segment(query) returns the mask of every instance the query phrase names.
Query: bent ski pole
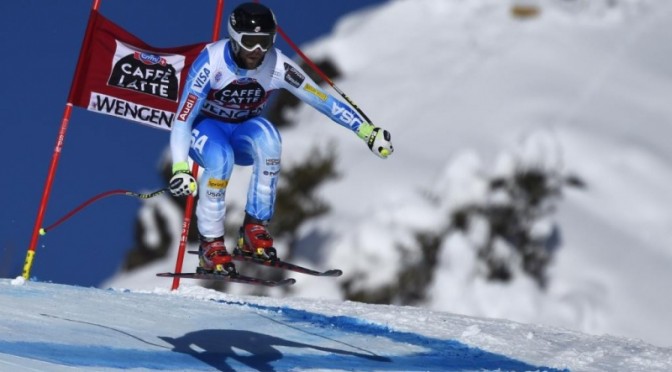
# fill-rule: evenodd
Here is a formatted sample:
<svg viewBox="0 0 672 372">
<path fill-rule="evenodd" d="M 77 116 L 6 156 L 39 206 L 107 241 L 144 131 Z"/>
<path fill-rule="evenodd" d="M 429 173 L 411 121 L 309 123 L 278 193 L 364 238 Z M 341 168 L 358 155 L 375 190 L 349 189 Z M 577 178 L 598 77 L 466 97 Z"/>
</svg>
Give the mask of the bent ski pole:
<svg viewBox="0 0 672 372">
<path fill-rule="evenodd" d="M 120 195 L 130 196 L 142 199 L 149 199 L 163 193 L 169 189 L 167 187 L 162 189 L 148 193 L 138 193 L 126 190 L 113 190 L 102 193 L 95 196 L 86 201 L 71 211 L 49 226 L 40 228 L 39 233 L 41 235 L 45 235 L 47 231 L 48 231 L 59 225 L 89 205 L 99 200 L 109 196 Z"/>
</svg>

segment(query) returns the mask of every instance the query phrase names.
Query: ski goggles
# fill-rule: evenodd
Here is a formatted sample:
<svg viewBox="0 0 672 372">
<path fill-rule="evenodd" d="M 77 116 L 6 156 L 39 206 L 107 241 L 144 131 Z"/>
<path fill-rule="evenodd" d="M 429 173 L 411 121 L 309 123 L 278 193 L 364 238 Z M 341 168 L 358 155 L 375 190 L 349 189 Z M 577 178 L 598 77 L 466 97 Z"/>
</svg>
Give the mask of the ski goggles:
<svg viewBox="0 0 672 372">
<path fill-rule="evenodd" d="M 244 49 L 249 52 L 253 52 L 256 48 L 260 48 L 263 52 L 267 52 L 274 44 L 276 33 L 235 33 L 233 36 L 234 40 Z"/>
</svg>

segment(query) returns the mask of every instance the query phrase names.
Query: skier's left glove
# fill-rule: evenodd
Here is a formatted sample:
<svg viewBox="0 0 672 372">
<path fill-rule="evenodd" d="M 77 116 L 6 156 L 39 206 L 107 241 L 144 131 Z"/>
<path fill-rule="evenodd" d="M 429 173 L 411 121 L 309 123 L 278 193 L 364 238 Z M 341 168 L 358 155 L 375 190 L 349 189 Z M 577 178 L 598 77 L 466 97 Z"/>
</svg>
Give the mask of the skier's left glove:
<svg viewBox="0 0 672 372">
<path fill-rule="evenodd" d="M 169 189 L 172 195 L 178 197 L 183 197 L 191 195 L 196 196 L 197 194 L 197 182 L 189 170 L 187 162 L 178 162 L 173 165 L 173 175 L 170 180 Z"/>
<path fill-rule="evenodd" d="M 394 149 L 391 140 L 391 136 L 390 132 L 386 130 L 369 123 L 362 123 L 357 131 L 357 135 L 366 142 L 370 150 L 379 157 L 384 159 L 393 153 Z"/>
</svg>

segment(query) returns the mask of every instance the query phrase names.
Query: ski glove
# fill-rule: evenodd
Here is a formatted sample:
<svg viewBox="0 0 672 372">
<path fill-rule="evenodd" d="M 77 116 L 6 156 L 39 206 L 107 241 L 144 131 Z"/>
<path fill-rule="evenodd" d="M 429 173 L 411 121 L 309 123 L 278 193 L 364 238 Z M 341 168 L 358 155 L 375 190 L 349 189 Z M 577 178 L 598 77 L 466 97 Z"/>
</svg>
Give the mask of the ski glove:
<svg viewBox="0 0 672 372">
<path fill-rule="evenodd" d="M 178 197 L 183 197 L 191 195 L 196 196 L 197 194 L 197 182 L 190 172 L 188 166 L 188 162 L 180 162 L 173 165 L 173 175 L 170 181 L 169 189 L 172 195 Z"/>
<path fill-rule="evenodd" d="M 357 135 L 366 142 L 370 150 L 379 157 L 384 159 L 393 153 L 394 149 L 391 140 L 391 136 L 390 132 L 386 130 L 369 123 L 362 123 L 357 131 Z"/>
</svg>

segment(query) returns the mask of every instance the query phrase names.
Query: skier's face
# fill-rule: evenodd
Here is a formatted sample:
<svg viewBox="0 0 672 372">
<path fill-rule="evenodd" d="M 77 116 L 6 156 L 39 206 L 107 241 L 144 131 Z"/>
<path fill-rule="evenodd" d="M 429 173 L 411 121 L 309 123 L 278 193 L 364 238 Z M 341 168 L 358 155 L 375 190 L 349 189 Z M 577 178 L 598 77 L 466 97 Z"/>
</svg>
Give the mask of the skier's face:
<svg viewBox="0 0 672 372">
<path fill-rule="evenodd" d="M 261 63 L 266 53 L 259 48 L 257 48 L 252 51 L 248 51 L 240 47 L 239 53 L 239 57 L 241 61 L 244 65 L 243 67 L 247 69 L 254 69 L 258 67 Z"/>
</svg>

